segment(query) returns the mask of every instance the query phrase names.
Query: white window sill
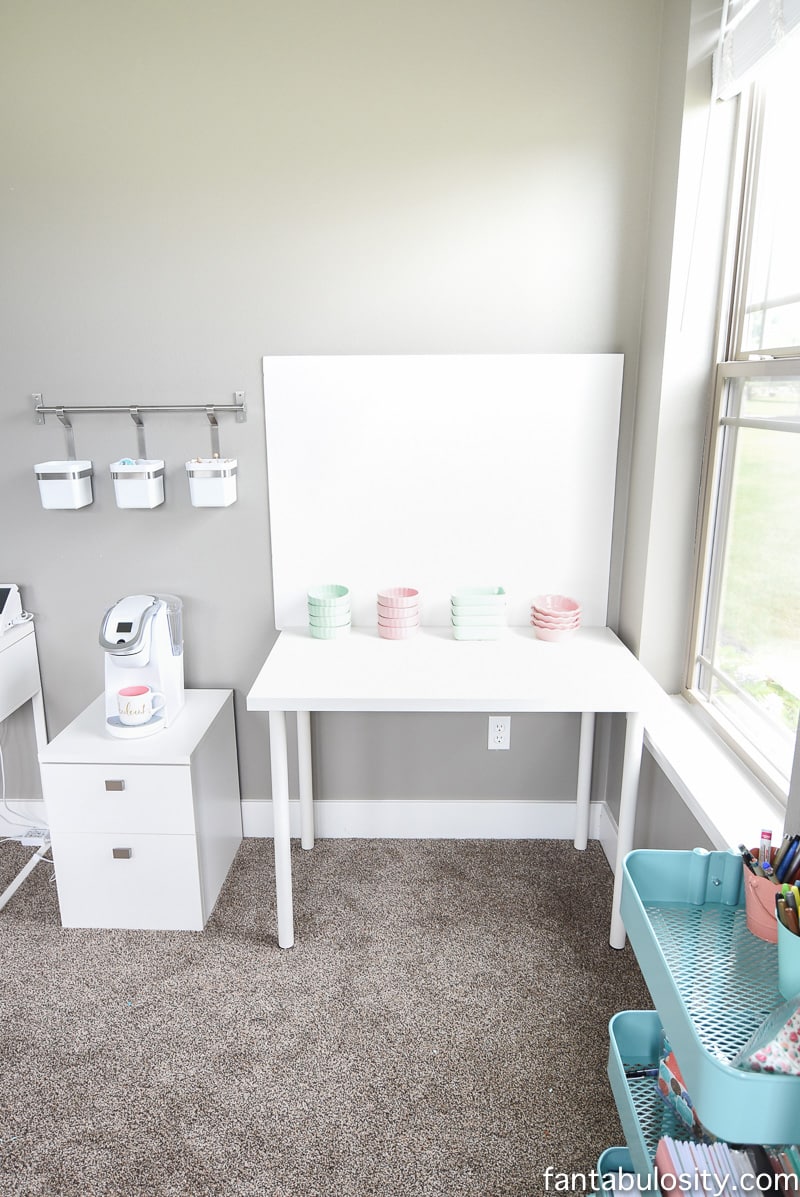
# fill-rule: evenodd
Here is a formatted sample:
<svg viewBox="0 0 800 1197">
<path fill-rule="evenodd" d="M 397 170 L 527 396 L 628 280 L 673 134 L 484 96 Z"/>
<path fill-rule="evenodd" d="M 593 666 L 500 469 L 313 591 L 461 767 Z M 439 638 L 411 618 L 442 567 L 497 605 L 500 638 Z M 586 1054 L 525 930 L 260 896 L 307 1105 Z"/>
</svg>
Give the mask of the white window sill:
<svg viewBox="0 0 800 1197">
<path fill-rule="evenodd" d="M 758 843 L 762 827 L 773 831 L 773 842 L 781 837 L 785 815 L 784 807 L 753 775 L 727 746 L 706 726 L 688 701 L 679 695 L 664 695 L 648 715 L 644 744 L 717 849 L 735 848 L 743 842 L 750 846 Z"/>
</svg>

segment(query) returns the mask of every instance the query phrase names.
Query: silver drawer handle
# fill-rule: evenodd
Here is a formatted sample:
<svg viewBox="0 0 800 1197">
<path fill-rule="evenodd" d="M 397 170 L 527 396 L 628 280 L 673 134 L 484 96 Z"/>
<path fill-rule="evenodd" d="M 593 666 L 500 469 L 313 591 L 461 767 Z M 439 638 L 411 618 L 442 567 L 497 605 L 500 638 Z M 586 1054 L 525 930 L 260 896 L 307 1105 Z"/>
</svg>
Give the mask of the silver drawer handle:
<svg viewBox="0 0 800 1197">
<path fill-rule="evenodd" d="M 112 848 L 112 855 L 114 859 L 131 859 L 132 855 L 132 849 L 128 847 L 124 848 Z"/>
<path fill-rule="evenodd" d="M 116 791 L 124 791 L 125 787 L 125 780 L 117 780 L 105 779 L 105 789 L 107 792 Z"/>
</svg>

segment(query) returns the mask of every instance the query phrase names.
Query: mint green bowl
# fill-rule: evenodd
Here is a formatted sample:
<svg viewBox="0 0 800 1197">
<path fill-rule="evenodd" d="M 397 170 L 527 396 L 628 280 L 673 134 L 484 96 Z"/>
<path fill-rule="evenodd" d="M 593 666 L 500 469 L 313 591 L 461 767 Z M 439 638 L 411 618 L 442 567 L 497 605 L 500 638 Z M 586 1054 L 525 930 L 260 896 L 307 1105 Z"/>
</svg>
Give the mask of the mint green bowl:
<svg viewBox="0 0 800 1197">
<path fill-rule="evenodd" d="M 507 617 L 505 613 L 460 614 L 460 609 L 454 609 L 451 616 L 453 626 L 460 627 L 482 627 L 503 626 L 507 624 Z"/>
<path fill-rule="evenodd" d="M 329 614 L 320 615 L 314 614 L 309 614 L 308 620 L 309 626 L 319 628 L 349 625 L 351 621 L 351 615 L 349 607 L 348 608 L 336 609 Z"/>
<path fill-rule="evenodd" d="M 349 634 L 350 630 L 350 622 L 346 624 L 337 626 L 310 626 L 309 629 L 311 636 L 318 639 L 337 639 Z"/>
<path fill-rule="evenodd" d="M 453 637 L 458 640 L 468 640 L 485 641 L 498 639 L 506 632 L 506 626 L 491 626 L 471 627 L 459 626 L 453 625 Z"/>
<path fill-rule="evenodd" d="M 308 589 L 307 598 L 309 606 L 337 607 L 345 604 L 349 605 L 350 599 L 350 592 L 347 586 L 336 584 L 325 584 Z"/>
<path fill-rule="evenodd" d="M 467 606 L 494 607 L 505 608 L 506 600 L 506 593 L 503 587 L 469 587 L 456 590 L 451 595 L 451 604 L 454 609 L 458 607 Z"/>
</svg>

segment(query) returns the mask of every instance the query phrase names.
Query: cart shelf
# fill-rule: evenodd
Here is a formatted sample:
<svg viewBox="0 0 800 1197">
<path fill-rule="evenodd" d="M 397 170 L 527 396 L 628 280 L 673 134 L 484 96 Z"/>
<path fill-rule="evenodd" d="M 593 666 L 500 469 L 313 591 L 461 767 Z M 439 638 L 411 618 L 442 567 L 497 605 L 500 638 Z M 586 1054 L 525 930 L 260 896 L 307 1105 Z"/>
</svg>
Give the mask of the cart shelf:
<svg viewBox="0 0 800 1197">
<path fill-rule="evenodd" d="M 729 1142 L 775 1144 L 800 1142 L 800 1077 L 746 1072 L 729 1063 L 767 1016 L 783 1001 L 777 985 L 777 947 L 754 936 L 746 927 L 742 862 L 737 852 L 688 851 L 636 850 L 627 856 L 624 868 L 621 910 L 626 929 L 666 1033 L 675 1052 L 699 1118 L 710 1133 Z"/>
<path fill-rule="evenodd" d="M 622 1011 L 613 1016 L 609 1024 L 609 1050 L 608 1075 L 631 1159 L 631 1169 L 643 1180 L 653 1175 L 653 1162 L 660 1137 L 667 1136 L 676 1139 L 690 1139 L 689 1129 L 660 1095 L 655 1078 L 627 1078 L 626 1069 L 658 1067 L 662 1039 L 662 1023 L 655 1011 Z"/>
<path fill-rule="evenodd" d="M 610 1192 L 622 1191 L 628 1193 L 640 1191 L 636 1182 L 636 1177 L 629 1150 L 625 1147 L 616 1146 L 605 1149 L 599 1158 L 597 1166 L 598 1181 L 601 1188 L 595 1192 L 594 1197 L 599 1197 Z"/>
</svg>

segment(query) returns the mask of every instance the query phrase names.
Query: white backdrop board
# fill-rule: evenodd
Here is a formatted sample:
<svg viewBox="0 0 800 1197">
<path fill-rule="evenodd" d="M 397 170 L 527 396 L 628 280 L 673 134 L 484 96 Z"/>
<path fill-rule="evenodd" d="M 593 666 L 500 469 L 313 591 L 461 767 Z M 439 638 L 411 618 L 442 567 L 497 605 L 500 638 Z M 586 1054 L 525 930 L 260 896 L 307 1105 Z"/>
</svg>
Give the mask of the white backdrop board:
<svg viewBox="0 0 800 1197">
<path fill-rule="evenodd" d="M 420 590 L 423 624 L 448 625 L 452 590 L 469 585 L 503 586 L 507 590 L 509 624 L 528 624 L 531 598 L 542 592 L 566 593 L 582 601 L 584 624 L 606 624 L 623 356 L 603 355 L 284 356 L 263 358 L 265 414 L 275 619 L 278 630 L 307 623 L 306 591 L 313 585 L 342 582 L 351 589 L 353 624 L 376 625 L 376 591 L 388 586 L 413 586 Z"/>
</svg>

